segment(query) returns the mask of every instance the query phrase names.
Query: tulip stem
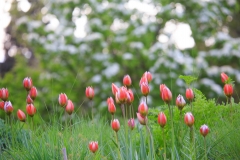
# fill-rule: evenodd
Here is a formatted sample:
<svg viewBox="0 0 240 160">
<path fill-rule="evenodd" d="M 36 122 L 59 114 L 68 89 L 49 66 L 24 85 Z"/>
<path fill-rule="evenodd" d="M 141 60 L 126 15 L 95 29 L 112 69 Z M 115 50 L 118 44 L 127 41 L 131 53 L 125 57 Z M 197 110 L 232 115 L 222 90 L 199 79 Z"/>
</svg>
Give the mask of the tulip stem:
<svg viewBox="0 0 240 160">
<path fill-rule="evenodd" d="M 162 127 L 163 140 L 164 144 L 164 155 L 163 153 L 164 160 L 166 160 L 166 144 L 165 139 L 164 128 Z"/>
<path fill-rule="evenodd" d="M 190 152 L 192 159 L 196 159 L 195 156 L 195 146 L 194 133 L 193 126 L 191 126 L 190 129 L 190 134 L 191 148 L 191 154 Z"/>
<path fill-rule="evenodd" d="M 94 101 L 90 100 L 91 106 L 91 111 L 92 121 L 93 119 L 93 102 Z"/>
<path fill-rule="evenodd" d="M 118 153 L 119 159 L 121 159 L 120 148 L 119 141 L 118 140 L 118 136 L 117 132 L 115 132 L 116 136 L 116 141 L 118 148 Z"/>
<path fill-rule="evenodd" d="M 120 106 L 121 108 L 124 120 L 125 120 L 125 113 L 124 104 L 121 104 Z"/>
<path fill-rule="evenodd" d="M 204 137 L 204 141 L 205 153 L 205 160 L 207 160 L 207 152 L 206 141 L 206 137 Z"/>
<path fill-rule="evenodd" d="M 169 112 L 170 112 L 171 127 L 171 140 L 172 138 L 171 142 L 172 140 L 172 144 L 171 159 L 175 160 L 173 159 L 175 159 L 174 156 L 174 132 L 173 117 L 173 113 L 171 112 L 173 112 L 170 107 L 170 104 L 168 103 Z"/>
<path fill-rule="evenodd" d="M 131 103 L 132 115 L 133 120 L 134 118 L 134 109 L 132 104 Z"/>
<path fill-rule="evenodd" d="M 33 117 L 31 117 L 32 125 L 32 130 L 34 130 L 34 124 Z"/>
<path fill-rule="evenodd" d="M 156 160 L 155 155 L 155 153 L 153 152 L 155 152 L 153 138 L 149 127 L 147 121 L 146 124 L 146 128 L 149 134 L 149 140 L 150 138 L 149 145 L 149 149 L 151 153 L 151 159 L 153 155 L 154 159 L 155 160 Z M 151 145 L 152 147 L 153 148 L 150 147 Z"/>
</svg>

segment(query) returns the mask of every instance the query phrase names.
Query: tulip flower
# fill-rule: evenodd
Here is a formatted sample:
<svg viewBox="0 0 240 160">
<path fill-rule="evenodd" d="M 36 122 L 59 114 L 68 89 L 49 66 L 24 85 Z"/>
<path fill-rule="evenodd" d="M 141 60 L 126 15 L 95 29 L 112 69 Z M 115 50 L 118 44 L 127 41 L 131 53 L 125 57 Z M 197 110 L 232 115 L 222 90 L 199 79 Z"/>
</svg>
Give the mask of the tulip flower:
<svg viewBox="0 0 240 160">
<path fill-rule="evenodd" d="M 108 105 L 108 110 L 112 115 L 116 112 L 116 108 L 114 102 L 109 102 Z"/>
<path fill-rule="evenodd" d="M 166 115 L 162 112 L 160 112 L 158 116 L 158 123 L 163 129 L 165 125 L 166 125 L 167 121 Z"/>
<path fill-rule="evenodd" d="M 13 112 L 13 107 L 10 101 L 6 101 L 4 105 L 4 110 L 8 116 L 9 115 Z"/>
<path fill-rule="evenodd" d="M 32 117 L 35 115 L 36 111 L 36 109 L 33 104 L 27 104 L 26 109 L 27 114 Z"/>
<path fill-rule="evenodd" d="M 34 102 L 32 98 L 31 98 L 29 94 L 28 95 L 26 99 L 27 104 L 30 104 Z"/>
<path fill-rule="evenodd" d="M 190 101 L 192 101 L 194 98 L 194 94 L 192 89 L 191 88 L 187 88 L 189 89 L 186 89 L 186 98 Z"/>
<path fill-rule="evenodd" d="M 187 104 L 186 103 L 182 95 L 179 94 L 177 98 L 176 99 L 176 105 L 180 111 L 181 109 L 182 111 L 183 107 Z"/>
<path fill-rule="evenodd" d="M 131 130 L 133 130 L 135 127 L 135 122 L 133 118 L 132 118 L 128 120 L 128 125 Z"/>
<path fill-rule="evenodd" d="M 140 87 L 142 83 L 147 83 L 148 85 L 148 80 L 146 76 L 142 76 L 139 83 L 139 85 Z"/>
<path fill-rule="evenodd" d="M 169 103 L 170 102 L 172 98 L 172 94 L 168 87 L 164 85 L 161 85 L 160 87 L 161 93 L 161 97 L 164 102 Z"/>
<path fill-rule="evenodd" d="M 95 153 L 98 149 L 98 142 L 96 141 L 93 141 L 89 142 L 89 150 L 93 153 Z"/>
<path fill-rule="evenodd" d="M 200 131 L 201 135 L 205 137 L 209 132 L 209 130 L 208 126 L 204 124 L 204 126 L 203 124 L 200 128 Z"/>
<path fill-rule="evenodd" d="M 28 91 L 32 88 L 33 85 L 32 80 L 30 77 L 26 77 L 25 79 L 24 77 L 23 84 L 24 88 Z"/>
<path fill-rule="evenodd" d="M 140 85 L 141 91 L 141 93 L 145 96 L 147 96 L 149 94 L 150 90 L 148 83 L 143 83 Z"/>
<path fill-rule="evenodd" d="M 152 74 L 148 71 L 147 71 L 142 75 L 147 78 L 148 83 L 150 83 L 152 80 Z"/>
<path fill-rule="evenodd" d="M 18 109 L 17 114 L 18 119 L 22 122 L 25 122 L 26 120 L 26 115 L 25 114 L 22 110 Z"/>
<path fill-rule="evenodd" d="M 232 84 L 226 84 L 225 83 L 224 87 L 223 91 L 224 89 L 224 93 L 229 99 L 233 94 L 233 88 Z"/>
<path fill-rule="evenodd" d="M 222 72 L 221 75 L 221 79 L 222 83 L 228 83 L 226 82 L 230 79 L 229 78 L 226 74 Z"/>
<path fill-rule="evenodd" d="M 123 87 L 119 88 L 119 89 L 116 94 L 117 96 L 117 101 L 118 99 L 120 103 L 123 103 L 127 101 L 127 91 L 126 87 Z"/>
<path fill-rule="evenodd" d="M 138 111 L 141 115 L 141 116 L 145 117 L 148 113 L 148 106 L 147 105 L 143 100 L 138 107 Z"/>
<path fill-rule="evenodd" d="M 118 119 L 114 119 L 111 123 L 111 125 L 112 129 L 116 132 L 118 132 L 120 128 L 120 123 Z"/>
<path fill-rule="evenodd" d="M 192 127 L 194 123 L 194 117 L 191 112 L 187 112 L 184 117 L 184 120 L 185 124 L 189 126 L 190 127 Z"/>
<path fill-rule="evenodd" d="M 137 113 L 137 118 L 140 124 L 142 125 L 146 125 L 147 121 L 147 117 L 142 116 L 140 113 Z"/>
<path fill-rule="evenodd" d="M 112 84 L 112 92 L 114 96 L 115 96 L 119 89 L 113 82 Z"/>
<path fill-rule="evenodd" d="M 91 86 L 87 87 L 85 93 L 87 98 L 91 100 L 94 98 L 94 91 L 93 87 L 89 87 Z"/>
<path fill-rule="evenodd" d="M 0 97 L 3 101 L 7 101 L 8 97 L 9 97 L 9 93 L 7 88 L 3 88 L 1 89 L 0 90 Z"/>
<path fill-rule="evenodd" d="M 65 108 L 66 112 L 70 115 L 72 114 L 74 110 L 74 106 L 71 100 L 68 100 L 67 104 Z"/>
<path fill-rule="evenodd" d="M 6 102 L 2 101 L 0 103 L 0 109 L 4 110 L 4 107 L 5 103 Z"/>
<path fill-rule="evenodd" d="M 107 98 L 107 104 L 112 103 L 114 103 L 114 101 L 112 97 L 108 97 L 110 98 Z"/>
<path fill-rule="evenodd" d="M 128 104 L 132 104 L 132 103 L 134 100 L 134 95 L 131 89 L 128 89 L 127 92 L 127 102 Z"/>
<path fill-rule="evenodd" d="M 37 96 L 37 91 L 36 86 L 35 88 L 34 86 L 30 89 L 29 94 L 32 100 L 36 100 L 35 99 Z"/>
<path fill-rule="evenodd" d="M 59 93 L 58 101 L 60 106 L 65 107 L 67 105 L 68 99 L 67 95 L 65 93 L 61 93 L 60 95 Z"/>
<path fill-rule="evenodd" d="M 123 79 L 123 82 L 124 86 L 128 87 L 131 86 L 132 82 L 132 81 L 129 75 L 125 75 Z"/>
</svg>

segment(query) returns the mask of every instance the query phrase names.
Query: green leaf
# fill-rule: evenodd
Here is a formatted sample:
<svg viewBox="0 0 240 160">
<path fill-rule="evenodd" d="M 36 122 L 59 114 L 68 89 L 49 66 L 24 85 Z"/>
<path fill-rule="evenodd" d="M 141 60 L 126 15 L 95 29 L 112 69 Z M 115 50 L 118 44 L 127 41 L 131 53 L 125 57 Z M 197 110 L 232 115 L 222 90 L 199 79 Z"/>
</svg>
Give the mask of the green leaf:
<svg viewBox="0 0 240 160">
<path fill-rule="evenodd" d="M 191 85 L 189 84 L 192 83 L 192 82 L 197 80 L 197 77 L 184 75 L 180 75 L 179 78 L 184 80 L 187 85 Z"/>
</svg>

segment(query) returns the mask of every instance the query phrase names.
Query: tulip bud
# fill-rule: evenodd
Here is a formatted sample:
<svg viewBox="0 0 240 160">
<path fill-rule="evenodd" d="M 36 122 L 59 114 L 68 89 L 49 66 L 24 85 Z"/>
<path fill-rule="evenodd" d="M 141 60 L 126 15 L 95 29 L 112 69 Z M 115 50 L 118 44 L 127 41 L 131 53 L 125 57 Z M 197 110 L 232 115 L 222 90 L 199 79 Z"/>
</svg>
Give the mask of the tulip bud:
<svg viewBox="0 0 240 160">
<path fill-rule="evenodd" d="M 194 117 L 191 112 L 187 112 L 184 117 L 184 120 L 185 124 L 189 126 L 190 127 L 192 127 L 194 123 Z"/>
<path fill-rule="evenodd" d="M 74 110 L 74 106 L 71 100 L 68 100 L 67 104 L 65 108 L 66 112 L 70 115 L 72 114 Z"/>
<path fill-rule="evenodd" d="M 37 91 L 36 86 L 35 88 L 34 86 L 30 89 L 29 94 L 32 100 L 36 100 L 35 99 L 37 96 Z"/>
<path fill-rule="evenodd" d="M 13 107 L 10 101 L 6 101 L 4 105 L 4 110 L 8 116 L 9 115 L 13 112 Z"/>
<path fill-rule="evenodd" d="M 233 94 L 233 88 L 232 84 L 225 84 L 224 87 L 224 93 L 227 97 L 231 97 Z"/>
<path fill-rule="evenodd" d="M 2 101 L 0 103 L 0 109 L 4 110 L 4 107 L 5 103 L 6 102 Z"/>
<path fill-rule="evenodd" d="M 135 127 L 135 122 L 133 118 L 132 118 L 128 120 L 128 125 L 131 130 L 133 130 Z"/>
<path fill-rule="evenodd" d="M 123 79 L 123 82 L 124 86 L 128 86 L 127 87 L 131 86 L 132 82 L 130 76 L 129 75 L 125 75 Z"/>
<path fill-rule="evenodd" d="M 158 116 L 158 122 L 161 127 L 164 128 L 165 124 L 166 126 L 167 120 L 166 115 L 162 112 L 160 112 Z"/>
<path fill-rule="evenodd" d="M 224 84 L 225 83 L 227 82 L 229 78 L 225 73 L 221 73 L 221 80 Z"/>
<path fill-rule="evenodd" d="M 204 137 L 209 133 L 209 129 L 207 125 L 203 124 L 205 125 L 203 125 L 200 127 L 200 131 L 201 135 L 205 136 Z"/>
<path fill-rule="evenodd" d="M 89 142 L 89 150 L 93 153 L 95 153 L 98 149 L 98 142 L 96 141 L 93 141 Z"/>
<path fill-rule="evenodd" d="M 172 98 L 172 94 L 168 87 L 167 86 L 163 86 L 162 89 L 161 88 L 160 86 L 161 91 L 162 90 L 161 95 L 162 100 L 167 103 L 169 103 L 170 102 Z"/>
<path fill-rule="evenodd" d="M 137 113 L 137 118 L 140 124 L 142 125 L 146 125 L 147 121 L 147 116 L 143 117 L 145 116 L 143 116 L 139 113 Z"/>
<path fill-rule="evenodd" d="M 180 111 L 181 109 L 182 111 L 183 107 L 187 104 L 186 103 L 182 95 L 179 94 L 177 98 L 176 99 L 176 105 Z"/>
<path fill-rule="evenodd" d="M 192 89 L 191 88 L 187 88 L 189 89 L 186 89 L 186 98 L 190 101 L 192 101 L 194 98 L 194 94 Z"/>
<path fill-rule="evenodd" d="M 32 80 L 31 78 L 27 77 L 25 79 L 24 77 L 23 84 L 24 88 L 28 91 L 32 88 L 33 85 Z"/>
<path fill-rule="evenodd" d="M 121 87 L 117 92 L 116 95 L 117 93 L 117 99 L 122 103 L 126 102 L 127 100 L 127 89 L 125 87 Z"/>
<path fill-rule="evenodd" d="M 148 85 L 148 81 L 146 76 L 142 76 L 139 83 L 139 85 L 140 87 L 142 83 L 147 83 Z"/>
<path fill-rule="evenodd" d="M 160 88 L 160 94 L 162 92 L 164 87 L 166 87 L 166 85 L 164 84 L 160 84 L 159 90 Z"/>
<path fill-rule="evenodd" d="M 87 87 L 85 92 L 87 99 L 88 97 L 91 101 L 94 97 L 94 91 L 93 87 Z"/>
<path fill-rule="evenodd" d="M 18 109 L 17 114 L 18 119 L 22 122 L 25 122 L 26 120 L 26 115 L 25 114 L 22 110 Z"/>
<path fill-rule="evenodd" d="M 114 119 L 111 124 L 112 128 L 115 132 L 118 132 L 120 128 L 120 124 L 118 119 Z"/>
<path fill-rule="evenodd" d="M 31 98 L 29 94 L 28 95 L 26 99 L 27 104 L 30 104 L 34 102 L 32 98 Z"/>
<path fill-rule="evenodd" d="M 108 111 L 112 114 L 114 114 L 116 112 L 116 108 L 114 102 L 110 102 L 109 104 L 108 102 Z"/>
<path fill-rule="evenodd" d="M 114 103 L 114 101 L 112 97 L 109 97 L 107 100 L 107 104 L 112 103 Z"/>
<path fill-rule="evenodd" d="M 140 85 L 141 91 L 141 93 L 145 96 L 147 96 L 149 94 L 150 90 L 148 83 L 143 83 Z"/>
<path fill-rule="evenodd" d="M 145 117 L 148 113 L 148 107 L 146 103 L 145 102 L 141 102 L 138 108 L 138 112 L 142 115 L 141 116 Z"/>
<path fill-rule="evenodd" d="M 114 96 L 115 96 L 119 89 L 113 82 L 112 84 L 112 92 Z"/>
<path fill-rule="evenodd" d="M 67 95 L 65 93 L 61 93 L 60 95 L 59 93 L 58 101 L 60 106 L 65 107 L 67 105 L 68 99 Z"/>
<path fill-rule="evenodd" d="M 36 109 L 33 104 L 27 104 L 26 109 L 27 114 L 32 117 L 35 115 L 36 111 Z"/>
<path fill-rule="evenodd" d="M 149 84 L 152 80 L 152 74 L 148 71 L 146 71 L 143 76 L 144 76 L 148 79 L 147 80 Z"/>
<path fill-rule="evenodd" d="M 134 101 L 134 95 L 131 89 L 128 89 L 127 92 L 127 103 L 130 104 Z"/>
<path fill-rule="evenodd" d="M 8 97 L 9 97 L 9 93 L 7 88 L 3 88 L 1 89 L 0 90 L 0 97 L 3 101 L 7 101 Z"/>
</svg>

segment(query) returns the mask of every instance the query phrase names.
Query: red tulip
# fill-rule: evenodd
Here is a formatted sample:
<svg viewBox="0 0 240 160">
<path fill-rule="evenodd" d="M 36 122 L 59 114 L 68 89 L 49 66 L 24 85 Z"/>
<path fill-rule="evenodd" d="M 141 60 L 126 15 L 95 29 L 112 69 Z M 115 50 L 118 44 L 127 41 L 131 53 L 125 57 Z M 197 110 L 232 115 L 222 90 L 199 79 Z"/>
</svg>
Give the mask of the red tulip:
<svg viewBox="0 0 240 160">
<path fill-rule="evenodd" d="M 4 107 L 5 103 L 6 102 L 2 101 L 0 103 L 0 109 L 4 110 Z"/>
<path fill-rule="evenodd" d="M 93 87 L 89 87 L 91 86 L 87 87 L 85 92 L 87 99 L 88 97 L 91 101 L 94 97 L 94 91 Z"/>
<path fill-rule="evenodd" d="M 225 84 L 224 87 L 224 93 L 227 97 L 231 97 L 233 94 L 233 88 L 232 84 Z"/>
<path fill-rule="evenodd" d="M 10 101 L 6 101 L 4 105 L 4 110 L 8 116 L 9 115 L 13 112 L 13 107 Z"/>
<path fill-rule="evenodd" d="M 137 118 L 140 124 L 142 125 L 146 125 L 147 121 L 147 116 L 143 117 L 145 116 L 143 116 L 139 113 L 137 113 Z"/>
<path fill-rule="evenodd" d="M 24 88 L 28 91 L 32 88 L 33 85 L 32 80 L 31 78 L 27 77 L 25 79 L 24 77 L 23 84 Z"/>
<path fill-rule="evenodd" d="M 112 97 L 109 97 L 107 100 L 107 104 L 112 103 L 114 103 L 114 101 Z"/>
<path fill-rule="evenodd" d="M 112 128 L 115 132 L 118 132 L 120 128 L 120 124 L 118 119 L 114 119 L 111 124 Z"/>
<path fill-rule="evenodd" d="M 123 82 L 124 86 L 128 86 L 127 87 L 131 86 L 132 82 L 130 76 L 129 75 L 125 75 L 123 79 Z"/>
<path fill-rule="evenodd" d="M 127 92 L 127 103 L 130 104 L 134 101 L 134 95 L 131 89 L 128 89 Z"/>
<path fill-rule="evenodd" d="M 126 102 L 127 100 L 127 88 L 126 87 L 123 87 L 119 88 L 119 89 L 116 94 L 117 95 L 117 99 L 122 103 Z"/>
<path fill-rule="evenodd" d="M 149 94 L 150 90 L 148 83 L 143 83 L 140 85 L 141 91 L 141 93 L 145 96 L 147 96 Z"/>
<path fill-rule="evenodd" d="M 65 108 L 66 112 L 70 115 L 72 114 L 74 110 L 74 106 L 71 100 L 68 100 L 67 104 Z"/>
<path fill-rule="evenodd" d="M 194 98 L 194 94 L 192 89 L 191 88 L 187 88 L 189 89 L 186 89 L 186 98 L 190 101 L 192 101 Z"/>
<path fill-rule="evenodd" d="M 164 85 L 164 87 L 162 84 L 162 89 L 160 84 L 161 96 L 162 100 L 167 103 L 169 103 L 170 102 L 172 98 L 172 94 L 168 87 Z"/>
<path fill-rule="evenodd" d="M 128 120 L 128 125 L 131 130 L 133 130 L 135 127 L 135 122 L 133 118 L 132 118 Z"/>
<path fill-rule="evenodd" d="M 158 122 L 161 127 L 164 128 L 165 124 L 166 126 L 167 120 L 166 115 L 162 112 L 160 112 L 158 116 Z"/>
<path fill-rule="evenodd" d="M 35 88 L 34 86 L 30 89 L 29 94 L 32 100 L 36 100 L 35 99 L 37 96 L 37 91 L 36 86 Z"/>
<path fill-rule="evenodd" d="M 112 92 L 114 96 L 115 96 L 119 89 L 113 82 L 112 84 Z"/>
<path fill-rule="evenodd" d="M 221 80 L 224 84 L 225 83 L 227 82 L 229 78 L 226 74 L 222 72 L 221 75 Z"/>
<path fill-rule="evenodd" d="M 27 104 L 30 104 L 34 102 L 32 98 L 31 98 L 29 94 L 28 95 L 26 99 Z"/>
<path fill-rule="evenodd" d="M 7 88 L 3 88 L 1 89 L 0 90 L 0 97 L 3 101 L 7 101 L 8 97 L 9 97 L 9 93 Z"/>
<path fill-rule="evenodd" d="M 89 142 L 89 150 L 93 153 L 95 153 L 98 149 L 98 142 L 96 141 L 93 141 Z"/>
<path fill-rule="evenodd" d="M 142 83 L 148 83 L 148 80 L 146 76 L 142 76 L 139 83 L 139 85 L 140 87 Z"/>
<path fill-rule="evenodd" d="M 142 75 L 144 76 L 148 79 L 147 80 L 149 84 L 152 80 L 152 74 L 148 71 L 147 71 Z"/>
<path fill-rule="evenodd" d="M 67 105 L 68 99 L 67 95 L 65 93 L 61 93 L 60 95 L 59 93 L 58 101 L 60 106 L 65 107 Z"/>
<path fill-rule="evenodd" d="M 32 117 L 35 115 L 36 111 L 36 109 L 33 104 L 27 104 L 26 109 L 27 114 Z"/>
<path fill-rule="evenodd" d="M 138 108 L 138 112 L 142 115 L 141 116 L 145 117 L 148 113 L 148 107 L 146 103 L 145 102 L 141 102 Z"/>
<path fill-rule="evenodd" d="M 18 109 L 17 114 L 18 119 L 22 122 L 25 122 L 26 120 L 26 115 L 25 114 L 22 110 Z"/>
<path fill-rule="evenodd" d="M 194 117 L 191 112 L 187 112 L 184 117 L 184 120 L 185 124 L 189 126 L 190 127 L 192 127 L 194 123 Z"/>
<path fill-rule="evenodd" d="M 110 102 L 109 104 L 108 102 L 108 111 L 112 114 L 114 114 L 116 112 L 116 108 L 114 102 Z"/>
<path fill-rule="evenodd" d="M 207 125 L 203 124 L 205 125 L 203 125 L 200 127 L 200 131 L 201 135 L 205 136 L 204 137 L 209 133 L 209 129 Z"/>
<path fill-rule="evenodd" d="M 182 95 L 181 96 L 180 93 L 176 99 L 176 105 L 179 109 L 180 110 L 184 109 L 183 108 L 186 104 L 186 103 Z"/>
</svg>

